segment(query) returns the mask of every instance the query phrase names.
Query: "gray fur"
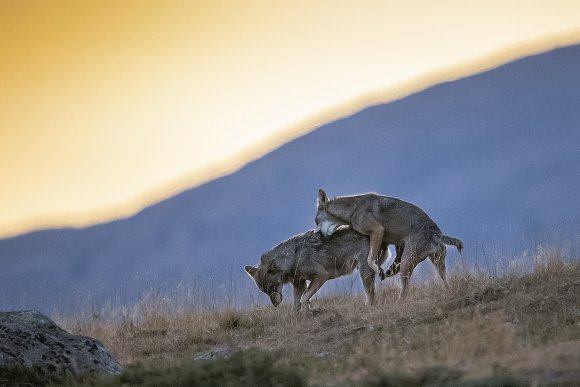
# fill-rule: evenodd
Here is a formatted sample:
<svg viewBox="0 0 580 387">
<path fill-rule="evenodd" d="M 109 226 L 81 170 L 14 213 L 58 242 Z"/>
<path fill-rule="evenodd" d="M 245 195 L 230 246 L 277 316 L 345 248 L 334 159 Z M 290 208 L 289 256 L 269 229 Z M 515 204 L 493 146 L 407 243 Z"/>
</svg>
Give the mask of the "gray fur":
<svg viewBox="0 0 580 387">
<path fill-rule="evenodd" d="M 262 255 L 259 267 L 245 266 L 245 270 L 253 279 L 260 290 L 268 295 L 273 305 L 278 306 L 282 300 L 282 287 L 284 283 L 292 283 L 294 290 L 294 296 L 293 313 L 298 313 L 304 304 L 309 304 L 310 299 L 323 285 L 328 280 L 350 274 L 358 267 L 366 294 L 366 304 L 375 304 L 375 272 L 368 266 L 366 258 L 369 248 L 369 238 L 348 227 L 337 230 L 333 236 L 328 238 L 312 230 L 295 236 L 281 243 Z M 382 245 L 376 262 L 381 266 L 389 256 L 388 246 Z"/>
<path fill-rule="evenodd" d="M 401 271 L 402 290 L 399 298 L 403 298 L 407 294 L 410 277 L 416 265 L 429 256 L 447 287 L 445 267 L 446 244 L 453 245 L 461 252 L 464 244 L 458 239 L 443 235 L 439 227 L 425 212 L 415 205 L 396 198 L 369 193 L 360 195 L 337 197 L 331 200 L 327 196 L 324 190 L 320 189 L 318 194 L 316 219 L 317 231 L 327 236 L 332 235 L 338 227 L 345 225 L 352 226 L 356 231 L 369 236 L 370 244 L 367 260 L 368 266 L 383 279 Z M 391 267 L 386 273 L 381 274 L 381 270 L 375 262 L 375 257 L 384 243 L 393 244 L 397 247 L 397 256 Z"/>
</svg>

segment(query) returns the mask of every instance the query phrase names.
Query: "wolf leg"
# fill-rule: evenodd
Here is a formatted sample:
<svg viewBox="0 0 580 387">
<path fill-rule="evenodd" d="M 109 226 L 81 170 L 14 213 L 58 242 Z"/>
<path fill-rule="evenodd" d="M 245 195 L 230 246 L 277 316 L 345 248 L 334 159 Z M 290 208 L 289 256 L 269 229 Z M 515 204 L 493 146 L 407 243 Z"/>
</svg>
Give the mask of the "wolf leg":
<svg viewBox="0 0 580 387">
<path fill-rule="evenodd" d="M 401 258 L 400 270 L 402 289 L 400 294 L 397 301 L 399 301 L 406 297 L 408 290 L 411 276 L 415 266 L 416 254 L 416 246 L 413 244 L 405 246 L 403 254 Z"/>
<path fill-rule="evenodd" d="M 364 266 L 360 268 L 360 274 L 363 285 L 365 290 L 366 296 L 365 305 L 374 305 L 376 301 L 375 286 L 375 273 L 368 266 L 364 265 Z"/>
<path fill-rule="evenodd" d="M 294 299 L 293 304 L 292 313 L 297 314 L 298 314 L 301 308 L 301 298 L 304 293 L 306 289 L 306 280 L 302 279 L 297 279 L 291 284 L 293 284 L 294 290 Z"/>
<path fill-rule="evenodd" d="M 401 258 L 404 252 L 404 245 L 400 244 L 395 246 L 396 250 L 396 256 L 394 260 L 386 272 L 382 271 L 380 278 L 382 280 L 395 275 L 399 273 L 400 268 Z"/>
<path fill-rule="evenodd" d="M 434 265 L 439 275 L 443 281 L 446 288 L 448 289 L 449 285 L 446 278 L 446 267 L 445 263 L 446 253 L 446 249 L 445 245 L 441 244 L 438 248 L 436 253 L 430 256 L 430 258 Z"/>
<path fill-rule="evenodd" d="M 300 302 L 302 306 L 308 306 L 311 298 L 323 285 L 326 282 L 327 278 L 318 277 L 316 278 L 310 282 L 306 291 L 302 296 Z"/>
<path fill-rule="evenodd" d="M 410 282 L 410 278 L 414 268 L 413 263 L 408 260 L 401 262 L 401 277 L 402 289 L 397 301 L 404 299 L 407 295 Z"/>
<path fill-rule="evenodd" d="M 400 273 L 401 273 L 402 290 L 398 300 L 404 299 L 408 291 L 411 276 L 413 271 L 416 266 L 428 257 L 435 255 L 438 251 L 438 245 L 434 244 L 429 240 L 422 237 L 414 239 L 412 243 L 405 247 L 403 255 L 401 259 Z"/>
<path fill-rule="evenodd" d="M 376 259 L 381 250 L 382 243 L 384 234 L 384 229 L 381 224 L 373 220 L 373 221 L 368 223 L 367 227 L 361 228 L 361 232 L 369 236 L 370 240 L 370 244 L 369 253 L 367 259 L 368 266 L 373 270 L 376 275 L 380 275 L 380 271 L 378 266 L 376 263 Z"/>
</svg>

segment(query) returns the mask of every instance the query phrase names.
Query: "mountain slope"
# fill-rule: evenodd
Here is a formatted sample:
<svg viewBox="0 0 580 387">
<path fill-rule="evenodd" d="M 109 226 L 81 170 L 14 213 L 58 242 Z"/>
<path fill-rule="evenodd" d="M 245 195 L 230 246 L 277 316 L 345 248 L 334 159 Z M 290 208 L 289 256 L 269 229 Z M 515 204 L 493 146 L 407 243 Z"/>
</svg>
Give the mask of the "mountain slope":
<svg viewBox="0 0 580 387">
<path fill-rule="evenodd" d="M 23 307 L 46 308 L 55 303 L 75 303 L 71 294 L 91 295 L 100 300 L 116 295 L 122 302 L 150 286 L 174 288 L 176 282 L 187 281 L 208 293 L 208 298 L 236 296 L 236 283 L 250 284 L 243 275 L 243 264 L 258 262 L 261 253 L 290 236 L 313 227 L 317 188 L 324 187 L 331 196 L 372 191 L 405 199 L 422 207 L 439 225 L 445 233 L 465 240 L 465 260 L 475 260 L 482 254 L 491 262 L 496 255 L 514 254 L 578 234 L 580 222 L 580 106 L 580 46 L 571 46 L 520 60 L 477 75 L 435 86 L 391 103 L 370 107 L 349 117 L 325 125 L 277 149 L 236 172 L 187 191 L 148 208 L 130 218 L 78 230 L 68 229 L 46 230 L 0 241 L 0 309 Z M 578 252 L 578 242 L 571 242 L 570 249 Z"/>
</svg>

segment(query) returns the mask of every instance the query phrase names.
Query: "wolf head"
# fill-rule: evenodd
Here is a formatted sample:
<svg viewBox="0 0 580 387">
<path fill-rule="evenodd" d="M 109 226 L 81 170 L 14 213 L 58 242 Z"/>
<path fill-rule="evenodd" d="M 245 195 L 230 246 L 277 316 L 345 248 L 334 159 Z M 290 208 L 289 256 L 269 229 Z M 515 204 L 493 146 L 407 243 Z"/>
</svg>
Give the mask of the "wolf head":
<svg viewBox="0 0 580 387">
<path fill-rule="evenodd" d="M 324 190 L 319 189 L 317 201 L 317 211 L 315 221 L 317 227 L 315 232 L 319 232 L 325 236 L 330 236 L 341 226 L 346 224 L 340 220 L 332 215 L 327 211 L 330 201 L 327 196 Z"/>
<path fill-rule="evenodd" d="M 273 305 L 276 307 L 281 303 L 283 298 L 282 294 L 283 282 L 283 272 L 276 267 L 274 259 L 266 263 L 262 258 L 260 265 L 257 267 L 249 266 L 245 266 L 245 271 L 252 277 L 260 291 L 268 295 Z"/>
</svg>

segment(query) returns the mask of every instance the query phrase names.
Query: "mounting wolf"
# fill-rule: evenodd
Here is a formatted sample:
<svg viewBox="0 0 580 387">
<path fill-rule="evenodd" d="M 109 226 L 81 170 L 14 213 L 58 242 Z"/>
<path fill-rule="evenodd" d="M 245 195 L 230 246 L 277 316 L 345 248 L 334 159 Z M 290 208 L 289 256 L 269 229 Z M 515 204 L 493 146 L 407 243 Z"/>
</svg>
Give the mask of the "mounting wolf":
<svg viewBox="0 0 580 387">
<path fill-rule="evenodd" d="M 245 266 L 245 270 L 254 280 L 258 288 L 269 296 L 273 305 L 278 306 L 282 301 L 282 288 L 284 283 L 292 283 L 294 290 L 293 313 L 298 313 L 302 305 L 309 304 L 311 298 L 323 285 L 327 280 L 350 274 L 358 267 L 363 285 L 366 293 L 366 304 L 375 304 L 375 273 L 369 266 L 366 259 L 369 248 L 369 238 L 347 227 L 336 231 L 331 238 L 327 238 L 312 230 L 293 237 L 281 243 L 263 254 L 258 267 Z M 390 255 L 387 245 L 381 245 L 379 249 L 377 264 L 382 265 Z"/>
<path fill-rule="evenodd" d="M 350 225 L 357 231 L 370 237 L 370 245 L 367 258 L 367 265 L 377 274 L 381 274 L 379 267 L 375 262 L 375 258 L 379 253 L 383 244 L 394 244 L 397 248 L 397 256 L 395 260 L 395 266 L 400 260 L 400 267 L 395 267 L 394 273 L 400 270 L 402 287 L 399 299 L 404 298 L 407 293 L 411 275 L 417 264 L 430 257 L 443 281 L 448 288 L 445 267 L 446 245 L 454 245 L 460 253 L 463 248 L 463 242 L 458 239 L 443 235 L 439 227 L 423 210 L 412 204 L 392 197 L 388 197 L 370 193 L 360 195 L 337 197 L 330 200 L 324 190 L 320 189 L 318 193 L 315 222 L 317 226 L 316 231 L 328 236 L 333 235 L 339 226 Z M 393 274 L 391 269 L 388 274 Z M 386 275 L 381 275 L 382 280 Z"/>
</svg>

